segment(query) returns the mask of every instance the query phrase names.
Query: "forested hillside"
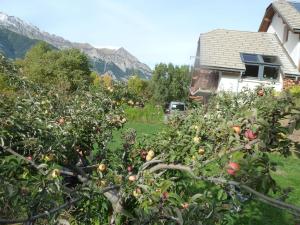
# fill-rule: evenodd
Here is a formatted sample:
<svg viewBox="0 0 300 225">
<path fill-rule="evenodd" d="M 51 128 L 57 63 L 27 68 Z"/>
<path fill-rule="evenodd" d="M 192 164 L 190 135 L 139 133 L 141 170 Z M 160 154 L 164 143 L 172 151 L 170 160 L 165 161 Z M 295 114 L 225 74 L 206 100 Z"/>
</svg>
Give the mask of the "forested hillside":
<svg viewBox="0 0 300 225">
<path fill-rule="evenodd" d="M 0 27 L 0 52 L 8 58 L 14 59 L 19 58 L 23 58 L 28 50 L 39 41 L 37 40 L 31 39 L 17 33 L 11 31 L 7 29 Z"/>
</svg>

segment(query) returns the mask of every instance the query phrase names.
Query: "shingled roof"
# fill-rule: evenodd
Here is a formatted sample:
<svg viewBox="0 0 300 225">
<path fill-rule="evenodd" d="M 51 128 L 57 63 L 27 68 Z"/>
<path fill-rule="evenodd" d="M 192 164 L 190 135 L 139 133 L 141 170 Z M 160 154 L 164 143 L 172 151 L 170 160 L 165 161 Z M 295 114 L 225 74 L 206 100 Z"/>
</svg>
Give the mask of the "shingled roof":
<svg viewBox="0 0 300 225">
<path fill-rule="evenodd" d="M 207 33 L 201 34 L 199 39 L 198 46 L 197 55 L 195 63 L 195 67 L 240 71 L 245 71 L 245 66 L 241 58 L 241 53 L 259 54 L 263 55 L 276 56 L 280 59 L 282 65 L 281 68 L 285 74 L 300 75 L 297 68 L 280 43 L 276 35 L 271 33 L 240 31 L 218 29 Z"/>
<path fill-rule="evenodd" d="M 264 17 L 259 29 L 259 31 L 263 31 L 265 32 L 268 28 L 270 24 L 272 18 L 275 12 L 276 12 L 281 16 L 283 20 L 289 27 L 292 31 L 296 33 L 300 33 L 300 2 L 291 2 L 283 0 L 279 0 L 272 3 L 271 3 L 267 9 Z"/>
</svg>

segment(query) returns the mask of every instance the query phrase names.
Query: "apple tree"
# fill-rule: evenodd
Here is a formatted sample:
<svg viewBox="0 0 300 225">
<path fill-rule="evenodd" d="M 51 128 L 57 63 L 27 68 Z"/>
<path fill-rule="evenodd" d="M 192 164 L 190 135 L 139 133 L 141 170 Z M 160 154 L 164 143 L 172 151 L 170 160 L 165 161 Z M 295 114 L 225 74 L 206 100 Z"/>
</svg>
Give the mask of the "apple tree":
<svg viewBox="0 0 300 225">
<path fill-rule="evenodd" d="M 123 134 L 123 149 L 111 150 L 108 145 L 112 137 L 113 130 L 120 128 L 126 122 L 121 109 L 112 98 L 115 90 L 103 90 L 88 86 L 78 88 L 70 93 L 58 92 L 51 86 L 39 86 L 15 74 L 7 77 L 8 83 L 13 84 L 18 94 L 16 98 L 6 98 L 1 93 L 0 104 L 0 223 L 9 224 L 23 223 L 28 224 L 56 224 L 57 221 L 75 224 L 224 224 L 230 215 L 243 212 L 243 202 L 257 200 L 287 211 L 295 215 L 300 215 L 300 208 L 269 196 L 272 191 L 276 196 L 283 191 L 276 183 L 269 172 L 276 168 L 269 158 L 269 154 L 277 153 L 288 156 L 294 149 L 299 149 L 299 144 L 292 142 L 287 136 L 295 127 L 299 127 L 299 109 L 295 108 L 294 98 L 287 93 L 275 97 L 271 90 L 263 89 L 253 92 L 246 90 L 238 95 L 224 93 L 212 98 L 209 104 L 199 107 L 183 116 L 174 117 L 165 130 L 151 137 L 147 136 L 137 142 L 135 131 L 131 129 Z M 281 122 L 284 118 L 290 121 L 288 126 L 283 126 Z"/>
</svg>

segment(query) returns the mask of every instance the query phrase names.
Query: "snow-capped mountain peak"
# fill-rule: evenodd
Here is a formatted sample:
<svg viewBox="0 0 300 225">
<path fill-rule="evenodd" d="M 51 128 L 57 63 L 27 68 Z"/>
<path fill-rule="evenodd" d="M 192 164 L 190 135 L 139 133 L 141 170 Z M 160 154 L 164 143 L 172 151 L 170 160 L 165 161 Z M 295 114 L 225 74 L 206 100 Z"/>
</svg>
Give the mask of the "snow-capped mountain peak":
<svg viewBox="0 0 300 225">
<path fill-rule="evenodd" d="M 35 39 L 44 41 L 50 44 L 59 49 L 71 48 L 75 48 L 79 49 L 88 55 L 92 60 L 94 65 L 99 65 L 94 68 L 100 73 L 107 72 L 111 73 L 117 77 L 121 77 L 121 79 L 127 79 L 133 73 L 138 73 L 145 78 L 149 78 L 151 74 L 151 69 L 146 65 L 142 63 L 135 57 L 122 47 L 118 49 L 96 48 L 91 45 L 87 43 L 79 43 L 71 42 L 61 37 L 42 31 L 37 27 L 26 22 L 16 17 L 8 15 L 0 11 L 0 27 L 4 28 L 8 30 L 24 36 L 31 39 Z M 102 71 L 102 68 L 105 63 L 105 68 L 108 68 L 112 71 Z M 120 74 L 113 74 L 118 73 Z"/>
</svg>

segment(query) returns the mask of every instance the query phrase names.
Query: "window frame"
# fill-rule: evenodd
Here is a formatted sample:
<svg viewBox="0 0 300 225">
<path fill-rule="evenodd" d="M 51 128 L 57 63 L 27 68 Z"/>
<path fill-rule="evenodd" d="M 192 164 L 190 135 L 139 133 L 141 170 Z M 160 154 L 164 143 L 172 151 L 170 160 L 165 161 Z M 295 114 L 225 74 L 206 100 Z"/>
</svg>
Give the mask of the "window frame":
<svg viewBox="0 0 300 225">
<path fill-rule="evenodd" d="M 242 78 L 258 80 L 273 81 L 278 81 L 280 74 L 280 70 L 281 64 L 280 59 L 276 56 L 268 55 L 264 55 L 248 53 L 240 53 L 241 57 L 242 60 L 245 65 L 256 66 L 258 66 L 259 67 L 257 79 L 256 77 L 243 77 L 243 75 L 242 74 Z M 278 74 L 276 79 L 272 79 L 264 78 L 264 68 L 267 67 L 278 68 Z M 258 59 L 258 62 L 249 61 L 245 60 L 244 55 L 244 54 L 249 55 L 256 55 Z M 264 61 L 263 57 L 275 57 L 277 62 L 273 63 L 269 63 Z"/>
</svg>

